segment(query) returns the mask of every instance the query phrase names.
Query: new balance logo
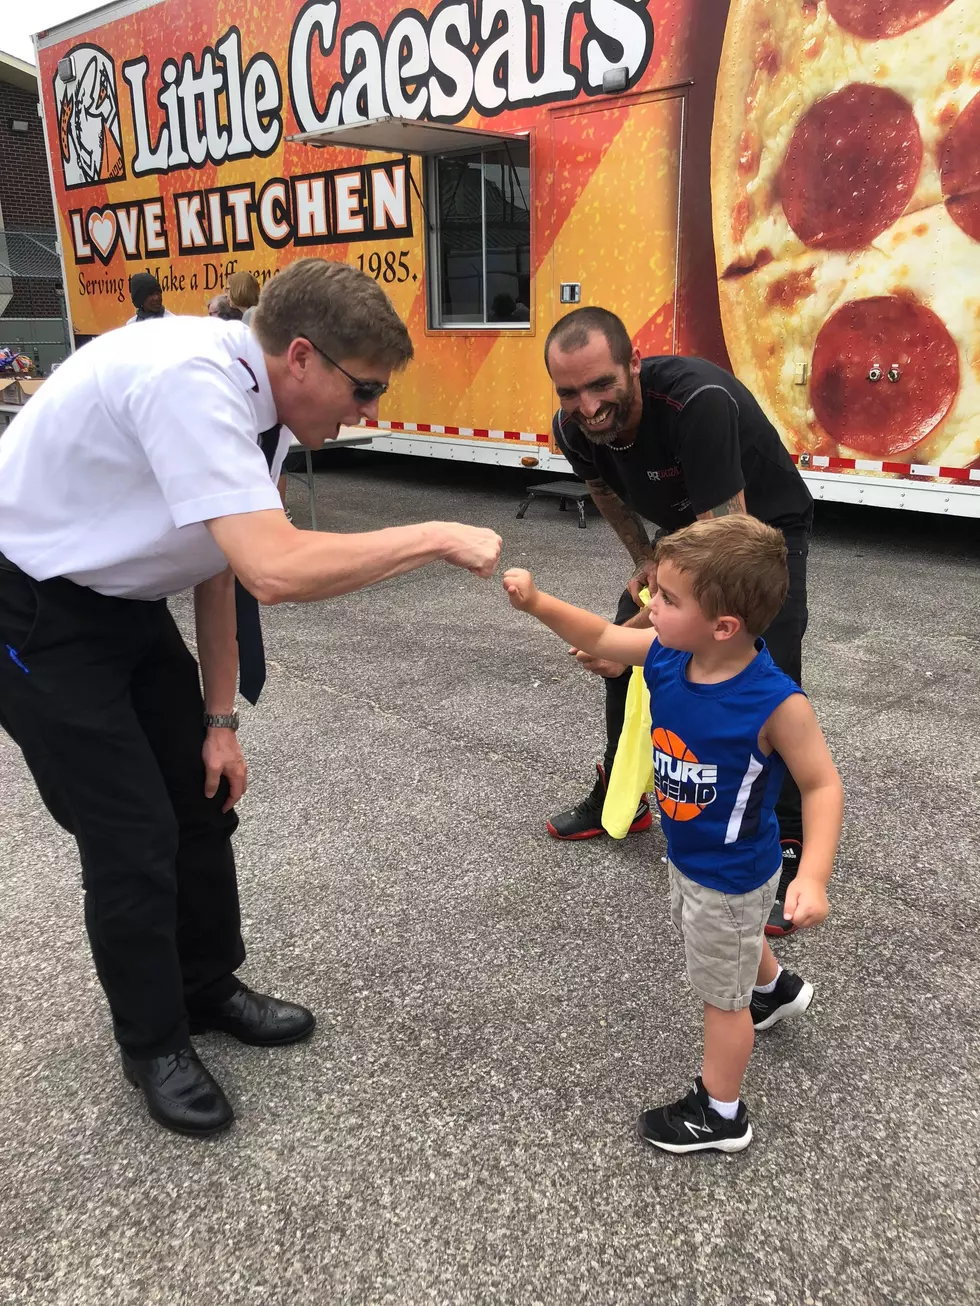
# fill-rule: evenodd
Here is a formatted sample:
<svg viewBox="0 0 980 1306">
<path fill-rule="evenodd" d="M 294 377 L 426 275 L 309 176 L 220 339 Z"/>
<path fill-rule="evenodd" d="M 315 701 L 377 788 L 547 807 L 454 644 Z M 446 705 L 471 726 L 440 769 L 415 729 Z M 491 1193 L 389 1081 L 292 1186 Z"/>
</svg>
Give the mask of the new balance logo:
<svg viewBox="0 0 980 1306">
<path fill-rule="evenodd" d="M 699 1126 L 687 1121 L 684 1122 L 686 1128 L 690 1131 L 693 1137 L 697 1137 L 698 1132 L 699 1133 L 709 1134 L 713 1132 L 711 1127 L 705 1125 Z"/>
</svg>

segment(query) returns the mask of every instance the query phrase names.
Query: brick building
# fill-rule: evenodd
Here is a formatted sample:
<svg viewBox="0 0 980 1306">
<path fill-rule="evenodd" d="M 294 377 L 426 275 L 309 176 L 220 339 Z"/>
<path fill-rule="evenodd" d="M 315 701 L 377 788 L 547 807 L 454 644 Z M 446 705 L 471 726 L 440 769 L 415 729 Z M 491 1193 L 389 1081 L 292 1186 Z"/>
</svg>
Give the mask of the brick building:
<svg viewBox="0 0 980 1306">
<path fill-rule="evenodd" d="M 16 347 L 32 355 L 46 370 L 56 353 L 63 357 L 63 297 L 60 266 L 57 256 L 57 228 L 52 199 L 42 125 L 38 110 L 39 90 L 34 66 L 0 51 L 0 344 Z"/>
</svg>

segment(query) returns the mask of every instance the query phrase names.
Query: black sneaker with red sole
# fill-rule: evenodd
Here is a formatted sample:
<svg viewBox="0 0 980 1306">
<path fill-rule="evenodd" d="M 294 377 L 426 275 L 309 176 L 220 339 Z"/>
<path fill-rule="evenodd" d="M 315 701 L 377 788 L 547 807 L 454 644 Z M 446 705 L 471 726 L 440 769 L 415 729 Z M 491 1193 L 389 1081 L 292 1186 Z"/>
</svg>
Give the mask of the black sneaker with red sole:
<svg viewBox="0 0 980 1306">
<path fill-rule="evenodd" d="M 555 815 L 547 823 L 548 833 L 554 838 L 567 841 L 591 839 L 605 833 L 601 820 L 607 785 L 604 767 L 597 763 L 597 780 L 590 794 L 573 808 Z M 653 818 L 648 802 L 642 799 L 627 833 L 643 832 L 651 828 Z"/>
<path fill-rule="evenodd" d="M 783 915 L 787 890 L 798 871 L 802 854 L 802 842 L 794 839 L 781 840 L 782 860 L 780 879 L 775 902 L 765 927 L 765 934 L 770 937 L 785 937 L 795 932 L 797 927 Z"/>
</svg>

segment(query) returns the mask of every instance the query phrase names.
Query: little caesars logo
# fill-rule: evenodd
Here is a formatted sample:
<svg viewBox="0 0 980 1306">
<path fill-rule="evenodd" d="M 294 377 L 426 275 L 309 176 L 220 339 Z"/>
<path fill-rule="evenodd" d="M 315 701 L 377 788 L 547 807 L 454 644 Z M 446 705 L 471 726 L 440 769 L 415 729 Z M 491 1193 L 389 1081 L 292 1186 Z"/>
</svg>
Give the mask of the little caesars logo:
<svg viewBox="0 0 980 1306">
<path fill-rule="evenodd" d="M 113 60 L 100 47 L 83 45 L 74 48 L 70 57 L 74 75 L 67 83 L 57 73 L 54 79 L 54 91 L 57 114 L 59 147 L 65 185 L 68 189 L 125 179 L 126 174 L 122 154 L 117 90 Z"/>
<path fill-rule="evenodd" d="M 687 821 L 695 818 L 717 798 L 718 767 L 701 763 L 681 739 L 671 731 L 658 726 L 653 733 L 654 765 L 656 795 L 661 809 L 668 818 L 679 821 Z"/>
<path fill-rule="evenodd" d="M 310 0 L 298 5 L 285 59 L 278 62 L 266 51 L 244 51 L 240 29 L 233 24 L 202 49 L 176 47 L 158 68 L 139 50 L 120 65 L 128 89 L 132 176 L 141 177 L 272 155 L 279 147 L 287 130 L 286 99 L 299 130 L 309 131 L 388 116 L 456 124 L 475 111 L 485 117 L 521 107 L 601 94 L 604 73 L 624 65 L 631 85 L 644 73 L 654 49 L 654 27 L 647 0 L 480 0 L 439 3 L 428 17 L 413 8 L 397 11 L 384 33 L 360 15 L 361 6 L 349 6 L 356 21 L 345 27 L 340 0 Z M 109 55 L 92 45 L 72 49 L 75 80 L 67 84 L 55 78 L 66 185 L 71 187 L 122 178 L 121 143 L 114 68 Z M 323 59 L 339 48 L 341 81 L 325 85 Z"/>
</svg>

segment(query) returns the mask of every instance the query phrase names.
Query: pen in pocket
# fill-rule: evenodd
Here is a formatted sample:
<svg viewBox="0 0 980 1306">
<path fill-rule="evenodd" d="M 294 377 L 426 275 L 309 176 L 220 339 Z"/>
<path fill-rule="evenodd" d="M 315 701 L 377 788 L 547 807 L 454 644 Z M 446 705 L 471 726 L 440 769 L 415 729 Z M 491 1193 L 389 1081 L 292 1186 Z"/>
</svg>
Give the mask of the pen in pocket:
<svg viewBox="0 0 980 1306">
<path fill-rule="evenodd" d="M 17 651 L 8 643 L 6 648 L 9 655 L 14 664 L 18 667 L 26 674 L 30 674 L 29 669 L 23 662 L 18 655 Z"/>
</svg>

